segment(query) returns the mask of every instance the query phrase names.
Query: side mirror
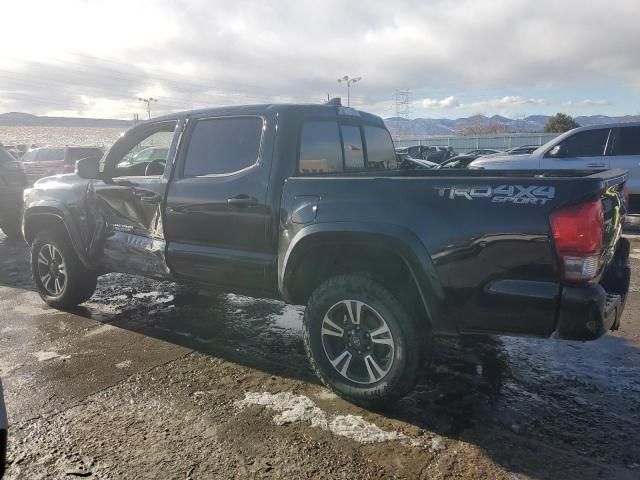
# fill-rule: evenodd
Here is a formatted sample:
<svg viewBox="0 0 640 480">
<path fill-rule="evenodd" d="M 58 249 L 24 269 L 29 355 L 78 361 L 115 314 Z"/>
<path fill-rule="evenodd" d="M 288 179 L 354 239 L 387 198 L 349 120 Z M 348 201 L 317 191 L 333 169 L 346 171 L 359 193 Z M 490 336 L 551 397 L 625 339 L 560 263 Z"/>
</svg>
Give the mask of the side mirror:
<svg viewBox="0 0 640 480">
<path fill-rule="evenodd" d="M 100 159 L 97 157 L 88 157 L 76 161 L 75 172 L 78 176 L 84 179 L 100 179 L 100 171 L 99 166 Z"/>
<path fill-rule="evenodd" d="M 568 150 L 566 146 L 562 144 L 560 144 L 555 146 L 549 151 L 549 155 L 550 157 L 559 158 L 568 156 Z"/>
</svg>

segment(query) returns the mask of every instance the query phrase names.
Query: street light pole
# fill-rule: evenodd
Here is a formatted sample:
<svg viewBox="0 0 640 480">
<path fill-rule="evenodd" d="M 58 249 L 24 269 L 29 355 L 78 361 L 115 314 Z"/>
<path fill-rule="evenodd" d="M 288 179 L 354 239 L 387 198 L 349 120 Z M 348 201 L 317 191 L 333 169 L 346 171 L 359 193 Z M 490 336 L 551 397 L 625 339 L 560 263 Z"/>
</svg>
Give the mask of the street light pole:
<svg viewBox="0 0 640 480">
<path fill-rule="evenodd" d="M 148 119 L 152 118 L 151 117 L 151 110 L 150 106 L 151 102 L 155 102 L 159 101 L 157 99 L 152 97 L 144 98 L 139 97 L 138 100 L 147 104 L 148 115 Z"/>
<path fill-rule="evenodd" d="M 344 76 L 344 77 L 337 79 L 338 83 L 346 82 L 347 84 L 347 106 L 350 106 L 350 85 L 359 81 L 362 80 L 362 77 L 358 77 L 352 78 L 347 75 Z"/>
</svg>

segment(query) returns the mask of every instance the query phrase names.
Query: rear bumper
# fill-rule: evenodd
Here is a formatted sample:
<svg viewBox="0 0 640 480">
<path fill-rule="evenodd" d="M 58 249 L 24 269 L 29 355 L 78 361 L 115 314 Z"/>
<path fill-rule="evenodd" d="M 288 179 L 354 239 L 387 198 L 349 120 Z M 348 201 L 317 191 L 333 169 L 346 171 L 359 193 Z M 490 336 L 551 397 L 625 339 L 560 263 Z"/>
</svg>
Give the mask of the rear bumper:
<svg viewBox="0 0 640 480">
<path fill-rule="evenodd" d="M 574 340 L 594 340 L 610 330 L 618 330 L 623 312 L 630 284 L 629 242 L 623 237 L 619 242 L 615 255 L 599 284 L 582 287 L 563 287 L 561 296 L 557 326 L 554 335 L 560 338 Z"/>
</svg>

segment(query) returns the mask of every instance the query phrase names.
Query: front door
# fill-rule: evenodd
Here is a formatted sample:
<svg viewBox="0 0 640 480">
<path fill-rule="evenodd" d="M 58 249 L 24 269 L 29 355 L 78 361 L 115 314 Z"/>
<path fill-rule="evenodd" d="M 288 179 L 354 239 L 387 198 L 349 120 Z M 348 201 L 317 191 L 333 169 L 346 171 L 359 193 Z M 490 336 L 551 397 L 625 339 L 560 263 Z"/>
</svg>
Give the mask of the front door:
<svg viewBox="0 0 640 480">
<path fill-rule="evenodd" d="M 561 157 L 552 157 L 547 153 L 541 162 L 540 168 L 545 169 L 575 169 L 600 170 L 609 168 L 609 159 L 605 154 L 610 132 L 611 130 L 607 128 L 578 132 L 562 141 L 561 145 L 566 153 Z"/>
<path fill-rule="evenodd" d="M 176 147 L 178 121 L 165 121 L 155 124 L 146 124 L 131 130 L 114 144 L 105 157 L 104 164 L 105 180 L 93 181 L 88 194 L 89 215 L 95 219 L 96 231 L 93 253 L 100 257 L 100 263 L 105 269 L 159 278 L 168 278 L 170 273 L 165 257 L 166 248 L 162 210 L 172 162 L 166 160 L 172 158 Z M 163 148 L 167 156 L 163 159 L 156 158 L 149 161 L 132 161 L 138 153 L 152 148 Z"/>
<path fill-rule="evenodd" d="M 271 160 L 272 140 L 265 132 L 274 130 L 266 127 L 267 117 L 245 115 L 241 116 L 190 119 L 173 180 L 169 188 L 166 213 L 166 235 L 168 243 L 168 257 L 170 265 L 179 277 L 207 284 L 217 285 L 228 290 L 250 293 L 264 291 L 266 268 L 275 263 L 276 253 L 269 251 L 266 239 L 267 222 L 275 212 L 267 204 L 267 192 Z"/>
</svg>

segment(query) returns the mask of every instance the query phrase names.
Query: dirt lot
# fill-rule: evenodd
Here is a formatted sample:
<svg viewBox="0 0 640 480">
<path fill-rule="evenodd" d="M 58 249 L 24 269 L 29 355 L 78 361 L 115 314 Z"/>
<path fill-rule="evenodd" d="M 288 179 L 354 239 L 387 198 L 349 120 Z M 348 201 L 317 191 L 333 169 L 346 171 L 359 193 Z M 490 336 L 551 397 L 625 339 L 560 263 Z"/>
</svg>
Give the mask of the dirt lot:
<svg viewBox="0 0 640 480">
<path fill-rule="evenodd" d="M 434 363 L 415 392 L 388 411 L 375 413 L 349 405 L 321 387 L 310 373 L 303 350 L 300 331 L 301 310 L 280 303 L 230 295 L 205 296 L 183 287 L 120 275 L 104 276 L 92 301 L 70 314 L 46 308 L 33 290 L 27 263 L 27 248 L 0 238 L 0 370 L 11 420 L 8 479 L 105 478 L 429 478 L 520 478 L 639 479 L 640 471 L 640 240 L 634 240 L 634 266 L 632 290 L 620 331 L 591 343 L 494 338 L 438 342 Z"/>
</svg>

